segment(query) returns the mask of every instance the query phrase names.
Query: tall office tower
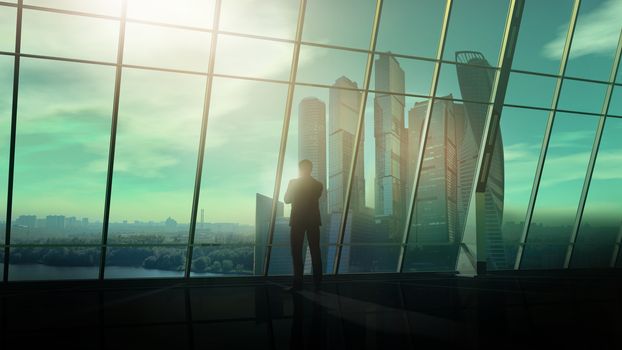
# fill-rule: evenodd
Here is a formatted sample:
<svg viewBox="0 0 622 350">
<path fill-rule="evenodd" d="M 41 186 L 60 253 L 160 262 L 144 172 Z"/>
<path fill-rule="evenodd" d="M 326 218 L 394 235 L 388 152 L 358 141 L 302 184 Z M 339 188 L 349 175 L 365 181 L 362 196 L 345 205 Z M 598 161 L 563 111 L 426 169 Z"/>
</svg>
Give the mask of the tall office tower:
<svg viewBox="0 0 622 350">
<path fill-rule="evenodd" d="M 327 167 L 326 160 L 326 108 L 325 103 L 318 99 L 313 97 L 307 97 L 302 100 L 299 105 L 298 130 L 298 160 L 309 159 L 313 164 L 312 176 L 317 180 L 321 182 L 324 187 L 324 191 L 320 200 L 320 208 L 323 219 L 327 211 L 326 178 Z"/>
<path fill-rule="evenodd" d="M 342 75 L 331 87 L 329 101 L 329 175 L 328 198 L 328 208 L 330 213 L 343 211 L 344 205 L 344 199 L 350 174 L 350 167 L 354 150 L 354 145 L 361 99 L 361 92 L 346 89 L 357 89 L 357 84 Z M 363 156 L 358 156 L 352 187 L 350 208 L 355 212 L 365 207 L 365 187 L 363 169 Z M 364 137 L 361 135 L 359 146 L 362 152 L 363 141 Z"/>
<path fill-rule="evenodd" d="M 458 222 L 458 191 L 457 187 L 458 177 L 458 144 L 461 140 L 464 120 L 464 105 L 453 103 L 451 94 L 448 100 L 436 100 L 434 103 L 419 181 L 416 204 L 411 227 L 411 239 L 419 243 L 455 243 L 457 238 Z M 413 179 L 420 146 L 422 127 L 428 107 L 429 101 L 415 103 L 414 107 L 409 111 L 409 149 L 413 156 L 408 163 L 408 169 L 409 177 Z M 408 190 L 412 191 L 412 184 L 408 184 Z"/>
<path fill-rule="evenodd" d="M 501 132 L 498 132 L 493 153 L 485 195 L 485 222 L 489 265 L 493 268 L 501 269 L 506 268 L 507 264 L 501 228 L 503 213 L 504 187 L 504 171 L 503 148 Z M 488 105 L 474 102 L 464 102 L 466 114 L 465 134 L 459 150 L 459 159 L 460 165 L 459 174 L 459 222 L 461 230 L 464 226 L 475 174 L 477 159 L 484 129 Z M 459 84 L 462 97 L 465 101 L 475 101 L 486 102 L 490 100 L 494 75 L 494 71 L 481 52 L 465 51 L 458 51 L 456 55 L 456 61 L 462 64 L 456 65 Z"/>
<path fill-rule="evenodd" d="M 393 95 L 386 93 L 376 93 L 374 101 L 375 172 L 375 214 L 377 219 L 388 222 L 390 232 L 398 232 L 391 227 L 402 228 L 405 209 L 405 172 L 406 150 L 403 146 L 403 141 L 407 138 L 404 126 L 404 110 L 405 100 L 403 95 Z M 375 63 L 375 86 L 376 90 L 401 94 L 405 92 L 404 72 L 395 58 L 387 54 L 381 54 Z"/>
<path fill-rule="evenodd" d="M 256 193 L 256 205 L 255 228 L 255 242 L 254 265 L 254 274 L 259 275 L 263 273 L 263 266 L 266 249 L 267 240 L 272 207 L 272 198 L 258 193 Z M 276 221 L 278 222 L 284 217 L 284 205 L 281 201 L 277 203 Z M 273 237 L 273 243 L 275 243 L 274 235 Z M 275 251 L 274 248 L 272 251 L 273 255 Z"/>
</svg>

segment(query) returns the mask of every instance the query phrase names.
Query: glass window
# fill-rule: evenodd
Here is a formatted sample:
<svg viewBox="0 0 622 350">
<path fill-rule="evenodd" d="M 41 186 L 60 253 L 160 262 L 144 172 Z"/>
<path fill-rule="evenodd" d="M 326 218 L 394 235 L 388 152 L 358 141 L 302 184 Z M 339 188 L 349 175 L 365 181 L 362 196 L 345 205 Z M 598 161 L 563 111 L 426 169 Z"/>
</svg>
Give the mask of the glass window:
<svg viewBox="0 0 622 350">
<path fill-rule="evenodd" d="M 280 84 L 221 78 L 214 78 L 213 93 L 210 110 L 204 159 L 195 243 L 218 244 L 223 250 L 222 255 L 228 255 L 227 249 L 238 249 L 240 245 L 252 245 L 256 243 L 252 270 L 259 275 L 262 271 L 267 229 L 271 212 L 275 176 L 288 85 Z M 236 261 L 234 268 L 241 263 L 241 270 L 249 271 L 250 263 Z M 210 260 L 220 260 L 221 266 L 212 267 L 216 272 L 222 268 L 224 258 Z M 196 259 L 201 258 L 203 251 L 192 260 L 196 270 Z"/>
<path fill-rule="evenodd" d="M 11 247 L 10 254 L 9 281 L 14 281 L 37 280 L 68 280 L 97 279 L 99 271 L 99 265 L 101 250 L 99 247 L 81 247 L 61 248 L 41 246 L 42 247 Z"/>
<path fill-rule="evenodd" d="M 573 0 L 550 1 L 528 0 L 525 3 L 512 66 L 516 69 L 553 74 L 557 74 L 558 72 L 573 6 Z"/>
<path fill-rule="evenodd" d="M 372 68 L 372 72 L 370 84 L 370 89 L 373 90 L 398 94 L 414 94 L 427 96 L 430 92 L 430 88 L 435 62 L 428 61 L 409 59 L 395 57 L 389 54 L 380 54 L 375 57 L 374 64 Z M 390 68 L 392 73 L 382 73 Z"/>
<path fill-rule="evenodd" d="M 16 8 L 12 7 L 0 6 L 0 51 L 13 52 L 15 51 L 15 41 L 16 19 Z"/>
<path fill-rule="evenodd" d="M 407 215 L 410 209 L 410 200 L 420 132 L 422 127 L 415 119 L 414 111 L 426 103 L 426 99 L 407 97 L 382 93 L 369 94 L 364 117 L 363 141 L 358 150 L 358 157 L 354 175 L 355 180 L 352 190 L 352 198 L 361 200 L 361 204 L 351 206 L 346 226 L 340 271 L 344 273 L 377 272 L 395 272 Z M 376 61 L 377 73 L 374 78 L 377 84 L 386 84 L 391 85 L 404 79 L 404 75 L 395 62 Z"/>
<path fill-rule="evenodd" d="M 219 27 L 220 25 L 220 30 L 232 32 L 258 35 L 277 38 L 294 39 L 296 30 L 299 6 L 300 1 L 282 0 L 238 0 L 236 1 L 222 1 Z"/>
<path fill-rule="evenodd" d="M 458 0 L 453 2 L 443 58 L 449 61 L 461 61 L 457 56 L 461 51 L 471 51 L 480 53 L 488 59 L 492 66 L 496 66 L 508 12 L 508 1 L 490 0 Z"/>
<path fill-rule="evenodd" d="M 330 49 L 312 46 L 302 45 L 300 53 L 300 60 L 297 73 L 297 81 L 299 82 L 320 84 L 328 86 L 333 85 L 338 78 L 345 77 L 355 82 L 354 88 L 362 88 L 363 80 L 366 66 L 367 54 L 357 52 L 335 49 Z"/>
<path fill-rule="evenodd" d="M 372 0 L 344 0 L 340 1 L 328 0 L 317 0 L 307 2 L 307 4 L 302 41 L 363 49 L 368 49 L 370 44 L 371 31 L 375 13 L 376 1 Z"/>
<path fill-rule="evenodd" d="M 541 179 L 522 263 L 522 268 L 528 269 L 533 268 L 562 268 L 580 196 L 593 143 L 598 117 L 575 115 L 568 113 L 557 113 L 553 128 Z"/>
<path fill-rule="evenodd" d="M 619 136 L 622 132 L 622 119 L 616 118 L 608 118 L 605 125 L 590 185 L 587 199 L 571 262 L 571 267 L 609 267 L 612 253 L 622 222 L 620 215 L 622 211 L 622 176 L 622 157 L 620 153 L 622 149 L 622 140 Z"/>
<path fill-rule="evenodd" d="M 117 50 L 117 42 L 119 34 L 119 21 L 87 17 L 24 9 L 23 14 L 23 23 L 21 49 L 21 53 L 62 57 L 110 62 L 116 62 Z"/>
<path fill-rule="evenodd" d="M 226 35 L 219 35 L 217 45 L 217 53 L 215 63 L 215 73 L 228 75 L 280 80 L 288 81 L 292 60 L 293 44 L 259 39 L 255 39 Z"/>
<path fill-rule="evenodd" d="M 603 84 L 565 79 L 563 83 L 558 105 L 558 109 L 569 111 L 583 112 L 600 113 L 603 105 L 607 85 Z"/>
<path fill-rule="evenodd" d="M 488 244 L 490 248 L 488 269 L 513 269 L 517 250 L 524 226 L 524 222 L 530 197 L 548 115 L 547 111 L 505 107 L 502 112 L 500 127 L 502 147 L 496 146 L 492 157 L 497 163 L 500 156 L 503 167 L 503 176 L 501 182 L 489 182 L 489 189 L 494 189 L 502 194 L 502 219 L 501 226 L 492 226 L 487 230 Z"/>
<path fill-rule="evenodd" d="M 121 88 L 112 195 L 111 200 L 109 237 L 108 242 L 128 244 L 137 243 L 186 243 L 193 195 L 200 127 L 201 123 L 206 77 L 193 75 L 132 69 L 124 69 Z"/>
<path fill-rule="evenodd" d="M 215 0 L 178 0 L 174 1 L 166 0 L 128 0 L 127 18 L 186 26 L 206 28 L 211 28 L 213 19 Z"/>
<path fill-rule="evenodd" d="M 283 205 L 285 193 L 290 180 L 298 177 L 298 162 L 303 159 L 309 159 L 313 164 L 312 176 L 322 184 L 324 188 L 320 201 L 321 220 L 322 222 L 320 239 L 323 267 L 323 272 L 328 273 L 332 272 L 332 265 L 327 264 L 329 245 L 327 234 L 332 222 L 338 226 L 339 219 L 330 217 L 328 213 L 328 191 L 329 149 L 328 142 L 330 89 L 302 86 L 296 86 L 294 95 L 281 183 L 279 195 L 279 210 L 274 233 L 269 270 L 269 275 L 292 275 L 289 219 L 291 211 L 291 204 Z M 305 263 L 308 267 L 306 272 L 310 272 L 310 257 L 305 247 Z M 267 221 L 269 216 L 265 215 L 263 220 Z M 334 245 L 334 236 L 331 241 Z M 332 253 L 334 258 L 334 247 Z"/>
<path fill-rule="evenodd" d="M 27 243 L 56 244 L 63 242 L 80 243 L 99 243 L 101 239 L 102 220 L 106 181 L 110 129 L 115 73 L 114 67 L 22 58 L 20 72 L 20 83 L 16 141 L 14 178 L 12 243 Z"/>
<path fill-rule="evenodd" d="M 8 169 L 10 136 L 12 101 L 13 77 L 13 68 L 14 56 L 0 56 L 0 89 L 4 92 L 0 94 L 0 174 L 8 174 Z M 3 244 L 5 239 L 5 230 L 6 226 L 5 222 L 6 208 L 7 184 L 5 180 L 4 183 L 0 183 L 0 244 Z"/>
<path fill-rule="evenodd" d="M 136 247 L 126 246 L 121 247 L 115 246 L 109 246 L 107 250 L 106 261 L 105 274 L 104 278 L 108 279 L 139 278 L 153 278 L 182 277 L 184 274 L 185 263 L 187 247 L 161 246 L 140 246 Z"/>
<path fill-rule="evenodd" d="M 599 0 L 583 1 L 580 8 L 566 71 L 567 76 L 579 77 L 607 81 L 609 77 L 614 56 L 622 26 L 619 16 L 622 11 L 622 5 L 619 1 Z"/>
<path fill-rule="evenodd" d="M 608 113 L 609 115 L 622 116 L 622 86 L 618 85 L 617 84 L 614 88 L 613 93 L 611 97 Z"/>
<path fill-rule="evenodd" d="M 124 64 L 176 69 L 207 72 L 208 68 L 211 34 L 207 32 L 188 30 L 135 23 L 127 23 L 126 27 L 124 55 L 123 60 Z"/>
<path fill-rule="evenodd" d="M 87 1 L 81 0 L 25 0 L 24 5 L 30 5 L 68 10 L 107 15 L 114 16 L 120 16 L 122 0 L 91 0 Z"/>
<path fill-rule="evenodd" d="M 377 51 L 388 52 L 422 57 L 435 58 L 437 52 L 445 9 L 445 1 L 431 0 L 389 0 L 383 2 L 382 14 L 377 39 Z"/>
<path fill-rule="evenodd" d="M 552 103 L 552 99 L 556 84 L 557 79 L 555 78 L 527 74 L 515 73 L 511 73 L 506 94 L 505 103 L 509 104 L 533 107 L 550 108 Z"/>
</svg>

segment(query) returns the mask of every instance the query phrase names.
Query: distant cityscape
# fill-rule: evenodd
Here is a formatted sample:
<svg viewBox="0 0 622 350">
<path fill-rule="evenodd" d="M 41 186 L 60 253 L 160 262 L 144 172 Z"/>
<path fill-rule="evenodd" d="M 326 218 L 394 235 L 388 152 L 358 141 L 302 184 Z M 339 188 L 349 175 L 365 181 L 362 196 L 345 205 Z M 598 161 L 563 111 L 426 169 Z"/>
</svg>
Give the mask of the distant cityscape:
<svg viewBox="0 0 622 350">
<path fill-rule="evenodd" d="M 455 52 L 457 76 L 462 102 L 456 102 L 451 94 L 434 100 L 408 245 L 405 269 L 409 271 L 453 271 L 465 222 L 488 105 L 469 101 L 489 101 L 495 71 L 481 53 L 469 51 Z M 375 93 L 373 106 L 374 166 L 374 207 L 366 206 L 365 157 L 358 156 L 354 175 L 340 268 L 341 272 L 395 271 L 406 220 L 425 117 L 429 108 L 429 101 L 417 102 L 407 107 L 405 97 L 405 74 L 395 57 L 388 53 L 379 55 L 375 62 Z M 342 75 L 336 79 L 329 92 L 328 110 L 325 102 L 313 95 L 300 100 L 298 118 L 298 160 L 309 159 L 314 163 L 312 176 L 324 184 L 325 191 L 320 200 L 322 219 L 321 241 L 324 267 L 328 273 L 332 268 L 335 249 L 349 178 L 362 95 L 356 82 Z M 232 223 L 205 223 L 203 208 L 197 221 L 192 267 L 194 273 L 241 274 L 262 274 L 273 201 L 271 197 L 255 193 L 255 225 Z M 173 271 L 183 271 L 190 226 L 169 217 L 161 221 L 109 222 L 107 264 Z M 502 134 L 498 131 L 485 196 L 485 216 L 489 269 L 512 269 L 523 222 L 503 222 L 504 206 L 504 159 Z M 12 222 L 12 244 L 57 245 L 101 244 L 102 223 L 79 217 L 59 215 L 21 215 Z M 101 249 L 94 247 L 57 248 L 53 247 L 17 247 L 11 249 L 11 262 L 15 264 L 44 264 L 56 266 L 97 266 Z M 278 201 L 269 272 L 273 274 L 291 274 L 291 259 L 289 251 L 289 226 L 284 204 Z M 535 246 L 526 259 L 534 259 L 536 265 L 562 259 L 566 248 L 560 244 Z M 570 227 L 546 227 L 549 237 L 564 237 Z M 358 153 L 363 153 L 365 138 L 361 136 Z M 533 224 L 531 229 L 544 231 L 541 225 Z"/>
</svg>

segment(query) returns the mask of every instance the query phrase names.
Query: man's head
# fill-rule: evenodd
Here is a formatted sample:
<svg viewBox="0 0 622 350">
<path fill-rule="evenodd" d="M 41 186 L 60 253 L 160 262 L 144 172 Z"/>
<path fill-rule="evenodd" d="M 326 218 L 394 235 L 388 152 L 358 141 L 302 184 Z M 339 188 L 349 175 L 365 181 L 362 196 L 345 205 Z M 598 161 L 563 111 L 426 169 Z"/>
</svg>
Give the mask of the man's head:
<svg viewBox="0 0 622 350">
<path fill-rule="evenodd" d="M 312 171 L 313 166 L 311 161 L 307 159 L 305 159 L 299 162 L 299 175 L 302 177 L 310 176 Z"/>
</svg>

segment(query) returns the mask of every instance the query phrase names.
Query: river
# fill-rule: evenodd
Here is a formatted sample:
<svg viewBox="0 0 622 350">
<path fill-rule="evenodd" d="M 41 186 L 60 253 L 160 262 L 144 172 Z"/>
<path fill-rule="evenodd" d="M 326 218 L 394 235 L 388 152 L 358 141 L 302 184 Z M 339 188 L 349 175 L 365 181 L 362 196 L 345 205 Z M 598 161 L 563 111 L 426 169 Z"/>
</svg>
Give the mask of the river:
<svg viewBox="0 0 622 350">
<path fill-rule="evenodd" d="M 82 267 L 52 266 L 40 264 L 16 264 L 10 266 L 9 276 L 11 281 L 40 280 L 64 280 L 96 279 L 98 275 L 98 267 Z M 105 270 L 105 278 L 113 279 L 124 278 L 160 278 L 183 277 L 183 272 L 152 269 L 147 269 L 140 267 L 112 266 L 107 266 Z M 208 273 L 192 273 L 191 277 L 203 277 L 226 276 L 222 274 Z M 2 275 L 4 265 L 0 263 L 0 276 Z"/>
</svg>

